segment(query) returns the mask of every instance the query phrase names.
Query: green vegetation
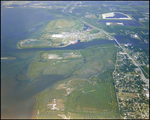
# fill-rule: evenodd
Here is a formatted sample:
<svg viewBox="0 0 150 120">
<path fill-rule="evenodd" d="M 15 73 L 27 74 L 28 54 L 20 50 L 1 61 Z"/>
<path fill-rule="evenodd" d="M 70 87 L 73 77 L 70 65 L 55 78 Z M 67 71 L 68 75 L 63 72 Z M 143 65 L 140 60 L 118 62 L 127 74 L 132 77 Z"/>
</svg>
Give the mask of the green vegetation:
<svg viewBox="0 0 150 120">
<path fill-rule="evenodd" d="M 49 52 L 42 51 L 38 52 L 36 59 L 36 61 L 33 61 L 30 66 L 29 71 L 29 76 L 34 78 L 35 77 L 39 76 L 40 74 L 47 75 L 67 75 L 71 73 L 75 70 L 79 68 L 83 63 L 83 59 L 78 51 L 74 51 L 74 54 L 70 54 L 73 52 L 71 51 L 67 51 L 63 50 L 65 51 L 47 51 Z M 55 58 L 49 59 L 43 55 L 46 55 L 47 53 L 47 57 L 49 55 L 58 55 L 63 56 L 61 60 L 61 57 L 57 57 Z M 68 54 L 66 55 L 62 54 L 64 53 Z M 54 54 L 55 53 L 57 54 Z"/>
<path fill-rule="evenodd" d="M 145 73 L 149 74 L 149 67 L 144 66 L 140 66 L 147 72 Z"/>
<path fill-rule="evenodd" d="M 43 75 L 50 75 L 48 74 L 56 75 L 54 74 L 59 75 L 68 75 L 73 72 L 73 71 L 77 69 L 83 64 L 83 60 L 81 59 L 77 60 L 74 60 L 63 63 L 62 62 L 58 63 L 57 63 L 54 65 L 50 65 L 43 71 Z"/>
<path fill-rule="evenodd" d="M 44 62 L 38 62 L 36 61 L 32 63 L 29 69 L 29 76 L 33 78 L 39 76 L 41 73 L 44 67 L 45 68 L 48 64 Z"/>
<path fill-rule="evenodd" d="M 91 116 L 93 118 L 119 118 L 119 114 L 117 114 L 117 107 L 118 107 L 116 102 L 115 93 L 113 86 L 113 84 L 108 82 L 101 83 L 96 85 L 92 85 L 90 82 L 83 80 L 85 81 L 79 80 L 81 81 L 77 83 L 79 84 L 71 83 L 73 84 L 72 86 L 78 85 L 77 86 L 78 89 L 74 90 L 67 98 L 67 100 L 65 104 L 66 108 L 65 110 L 69 112 L 70 110 L 71 112 L 76 114 L 76 117 L 74 116 L 73 118 L 79 118 L 82 116 L 83 118 L 87 118 L 89 117 L 87 113 L 86 115 L 87 111 Z M 104 100 L 105 98 L 105 102 Z"/>
<path fill-rule="evenodd" d="M 105 73 L 98 75 L 100 76 L 98 76 L 100 80 L 101 78 L 101 82 L 113 82 L 112 74 L 114 70 L 115 69 L 110 69 L 104 72 Z"/>
<path fill-rule="evenodd" d="M 144 76 L 146 77 L 147 79 L 149 79 L 149 76 L 148 75 L 149 75 L 149 67 L 146 67 L 146 66 L 141 66 L 143 69 L 141 69 L 143 71 Z M 143 71 L 144 68 L 144 71 Z M 146 74 L 146 73 L 148 73 Z M 146 73 L 145 72 L 146 72 Z M 148 75 L 147 75 L 148 74 Z"/>
<path fill-rule="evenodd" d="M 101 32 L 97 29 L 92 29 L 90 32 L 90 34 Z"/>
<path fill-rule="evenodd" d="M 17 45 L 19 49 L 32 48 L 36 48 L 49 47 L 51 43 L 49 41 L 41 39 L 36 39 L 36 41 L 32 41 L 32 39 L 25 39 L 27 40 L 22 40 L 17 43 Z"/>
<path fill-rule="evenodd" d="M 46 25 L 45 30 L 43 30 L 43 35 L 44 33 L 55 34 L 63 32 L 70 32 L 71 30 L 75 30 L 82 29 L 83 28 L 83 24 L 77 21 L 78 20 L 64 19 L 58 19 L 51 21 Z"/>
<path fill-rule="evenodd" d="M 113 45 L 104 45 L 98 46 L 99 45 L 91 47 L 81 50 L 66 50 L 58 51 L 60 50 L 54 51 L 41 51 L 37 56 L 37 61 L 31 64 L 37 64 L 41 62 L 50 64 L 46 67 L 41 67 L 42 71 L 43 71 L 42 75 L 65 75 L 66 79 L 59 82 L 53 86 L 51 90 L 48 88 L 43 92 L 36 96 L 37 104 L 36 110 L 39 110 L 39 115 L 38 113 L 37 118 L 62 118 L 61 115 L 62 115 L 68 118 L 96 118 L 94 119 L 103 118 L 120 118 L 117 102 L 114 85 L 113 87 L 114 82 L 112 77 L 112 73 L 114 69 L 114 64 L 112 60 L 113 56 L 116 52 L 117 48 Z M 54 104 L 54 100 L 56 105 L 55 107 L 60 110 L 52 110 L 52 105 L 50 108 L 46 105 L 50 104 Z M 79 57 L 68 57 L 68 55 L 82 55 Z M 48 57 L 53 57 L 53 59 L 48 59 Z M 29 71 L 32 72 L 33 69 Z M 30 65 L 33 66 L 35 65 Z"/>
</svg>

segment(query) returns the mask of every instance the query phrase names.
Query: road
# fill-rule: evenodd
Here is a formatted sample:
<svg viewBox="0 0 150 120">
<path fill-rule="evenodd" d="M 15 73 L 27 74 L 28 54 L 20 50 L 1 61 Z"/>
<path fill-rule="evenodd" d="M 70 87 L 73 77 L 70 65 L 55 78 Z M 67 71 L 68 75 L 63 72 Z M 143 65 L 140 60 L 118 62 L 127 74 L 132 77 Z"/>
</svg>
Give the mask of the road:
<svg viewBox="0 0 150 120">
<path fill-rule="evenodd" d="M 73 3 L 72 2 L 66 6 L 67 7 L 63 9 L 62 12 L 65 13 L 64 10 L 69 6 Z"/>
<path fill-rule="evenodd" d="M 110 39 L 115 41 L 118 45 L 126 54 L 129 58 L 130 59 L 131 59 L 134 65 L 138 67 L 141 73 L 141 77 L 145 83 L 149 86 L 149 79 L 146 79 L 143 73 L 139 64 L 135 62 L 132 58 L 120 44 L 118 41 L 116 41 L 118 40 L 113 37 L 107 32 L 102 29 L 96 27 L 78 18 L 74 16 L 72 16 L 72 15 L 65 12 L 64 11 L 71 3 L 72 5 L 72 1 L 66 8 L 62 10 L 62 12 L 78 20 L 87 25 L 91 27 L 99 30 L 103 32 L 110 37 Z"/>
</svg>

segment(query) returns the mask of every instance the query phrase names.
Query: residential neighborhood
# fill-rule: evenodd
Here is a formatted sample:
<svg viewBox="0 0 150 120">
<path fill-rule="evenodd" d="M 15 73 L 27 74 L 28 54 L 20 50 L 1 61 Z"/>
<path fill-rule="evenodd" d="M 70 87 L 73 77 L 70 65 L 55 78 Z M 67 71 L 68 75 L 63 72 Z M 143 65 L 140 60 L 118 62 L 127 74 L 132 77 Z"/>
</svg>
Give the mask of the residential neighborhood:
<svg viewBox="0 0 150 120">
<path fill-rule="evenodd" d="M 140 71 L 133 63 L 124 52 L 120 49 L 119 48 L 117 54 L 116 58 L 117 57 L 115 69 L 113 73 L 113 77 L 115 81 L 115 87 L 118 101 L 120 113 L 123 118 L 126 119 L 130 119 L 141 118 L 145 119 L 146 117 L 148 120 L 149 116 L 149 85 L 144 82 L 143 81 L 141 77 L 141 73 Z M 145 59 L 141 59 L 142 63 L 145 63 Z M 132 47 L 131 45 L 130 47 Z M 147 65 L 147 62 L 146 63 Z"/>
</svg>

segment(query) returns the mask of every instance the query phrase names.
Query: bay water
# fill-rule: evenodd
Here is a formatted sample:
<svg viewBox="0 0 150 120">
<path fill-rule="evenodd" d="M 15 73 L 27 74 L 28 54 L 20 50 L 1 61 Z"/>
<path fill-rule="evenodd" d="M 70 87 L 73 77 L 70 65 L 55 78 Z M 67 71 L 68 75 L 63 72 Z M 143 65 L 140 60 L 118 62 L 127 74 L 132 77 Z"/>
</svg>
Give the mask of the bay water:
<svg viewBox="0 0 150 120">
<path fill-rule="evenodd" d="M 31 38 L 39 38 L 45 23 L 48 21 L 55 19 L 55 18 L 51 16 L 48 12 L 43 11 L 42 9 L 22 8 L 12 8 L 8 9 L 4 8 L 1 8 L 1 58 L 4 57 L 14 57 L 17 59 L 1 59 L 1 118 L 32 118 L 35 113 L 33 113 L 33 112 L 35 108 L 35 102 L 34 95 L 40 92 L 44 89 L 44 86 L 40 88 L 42 84 L 34 84 L 35 88 L 31 90 L 32 87 L 29 85 L 33 80 L 28 77 L 27 72 L 28 69 L 30 64 L 34 59 L 36 55 L 37 51 L 35 50 L 31 51 L 18 49 L 17 46 L 17 42 L 24 39 Z M 53 81 L 53 77 L 47 81 L 48 82 L 49 87 L 52 79 Z M 46 78 L 42 78 L 46 80 L 48 79 Z M 29 88 L 30 91 L 26 90 Z M 45 88 L 48 87 L 47 85 Z M 57 79 L 56 76 L 55 79 Z M 28 94 L 31 93 L 33 94 Z"/>
</svg>

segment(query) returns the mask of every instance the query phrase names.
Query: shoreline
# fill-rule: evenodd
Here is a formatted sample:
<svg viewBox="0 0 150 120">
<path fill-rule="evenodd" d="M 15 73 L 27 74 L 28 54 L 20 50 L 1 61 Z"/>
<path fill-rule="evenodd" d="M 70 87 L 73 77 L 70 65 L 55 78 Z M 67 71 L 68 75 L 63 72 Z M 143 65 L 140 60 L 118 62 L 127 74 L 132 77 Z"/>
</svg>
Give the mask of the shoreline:
<svg viewBox="0 0 150 120">
<path fill-rule="evenodd" d="M 3 59 L 17 59 L 14 57 L 1 57 L 1 61 Z"/>
<path fill-rule="evenodd" d="M 36 99 L 37 98 L 33 97 L 34 101 L 33 110 L 31 115 L 31 119 L 36 119 L 37 112 L 36 109 Z"/>
</svg>

